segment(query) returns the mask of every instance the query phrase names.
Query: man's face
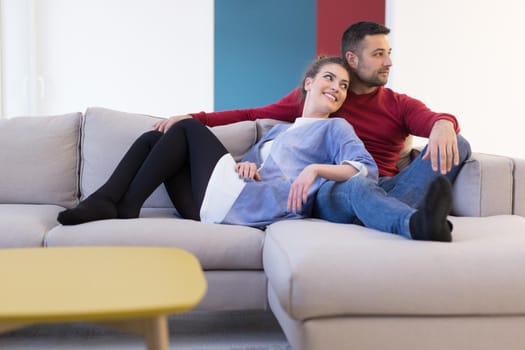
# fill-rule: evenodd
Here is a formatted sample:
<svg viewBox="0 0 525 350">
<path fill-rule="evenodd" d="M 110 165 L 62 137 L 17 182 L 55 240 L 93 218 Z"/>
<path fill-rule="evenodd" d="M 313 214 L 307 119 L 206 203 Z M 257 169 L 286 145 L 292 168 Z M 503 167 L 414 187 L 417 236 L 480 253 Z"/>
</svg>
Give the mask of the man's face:
<svg viewBox="0 0 525 350">
<path fill-rule="evenodd" d="M 356 76 L 356 80 L 359 80 L 361 84 L 370 87 L 382 86 L 386 84 L 388 80 L 389 70 L 392 65 L 392 62 L 390 57 L 391 49 L 386 35 L 382 34 L 376 35 L 366 35 L 361 44 L 360 51 L 355 53 L 357 57 L 353 62 L 349 62 Z"/>
</svg>

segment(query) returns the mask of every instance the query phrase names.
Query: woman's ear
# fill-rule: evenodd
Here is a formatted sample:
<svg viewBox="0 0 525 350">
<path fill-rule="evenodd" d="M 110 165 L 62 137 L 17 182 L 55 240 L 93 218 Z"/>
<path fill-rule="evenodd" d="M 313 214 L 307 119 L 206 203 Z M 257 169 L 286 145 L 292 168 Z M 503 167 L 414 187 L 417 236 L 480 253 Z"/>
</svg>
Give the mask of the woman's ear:
<svg viewBox="0 0 525 350">
<path fill-rule="evenodd" d="M 305 91 L 309 91 L 311 87 L 312 82 L 312 78 L 310 77 L 306 77 L 304 81 L 304 85 L 303 87 Z"/>
<path fill-rule="evenodd" d="M 347 51 L 345 55 L 346 60 L 348 64 L 352 69 L 356 69 L 358 64 L 359 59 L 357 55 L 351 51 Z"/>
</svg>

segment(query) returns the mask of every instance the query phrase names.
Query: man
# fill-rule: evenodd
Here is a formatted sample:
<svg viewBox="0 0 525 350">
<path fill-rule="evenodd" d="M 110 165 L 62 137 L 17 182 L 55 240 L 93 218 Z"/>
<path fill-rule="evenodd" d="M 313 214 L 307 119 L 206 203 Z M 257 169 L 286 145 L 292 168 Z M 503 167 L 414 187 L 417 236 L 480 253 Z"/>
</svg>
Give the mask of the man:
<svg viewBox="0 0 525 350">
<path fill-rule="evenodd" d="M 320 189 L 316 198 L 316 215 L 330 221 L 346 223 L 362 223 L 367 226 L 417 239 L 450 240 L 451 225 L 446 229 L 442 224 L 451 206 L 450 184 L 439 176 L 444 175 L 453 182 L 463 163 L 470 155 L 470 147 L 467 141 L 458 134 L 459 126 L 455 117 L 445 113 L 436 113 L 427 108 L 422 102 L 384 87 L 388 80 L 389 71 L 392 64 L 390 56 L 391 50 L 387 36 L 390 30 L 384 26 L 373 22 L 359 22 L 350 26 L 343 34 L 341 44 L 342 54 L 351 68 L 350 89 L 344 104 L 333 116 L 345 118 L 353 127 L 378 165 L 380 178 L 379 185 L 368 183 L 364 184 L 354 178 L 342 183 L 328 182 Z M 190 116 L 175 116 L 159 123 L 154 127 L 163 132 L 179 119 L 192 117 L 210 126 L 221 125 L 244 120 L 254 120 L 260 118 L 269 118 L 292 121 L 301 114 L 302 106 L 300 90 L 296 89 L 276 103 L 260 108 L 210 113 L 197 113 Z M 371 192 L 379 201 L 389 201 L 393 209 L 407 205 L 426 213 L 422 221 L 439 221 L 438 237 L 431 238 L 427 233 L 415 238 L 417 229 L 413 227 L 411 233 L 399 232 L 391 227 L 393 222 L 379 218 L 368 198 Z M 421 154 L 406 168 L 400 172 L 396 166 L 406 138 L 409 134 L 428 138 L 428 144 Z M 354 199 L 362 195 L 362 200 L 369 202 L 367 207 Z M 433 218 L 434 212 L 439 212 L 438 219 Z M 348 199 L 353 194 L 354 198 Z"/>
</svg>

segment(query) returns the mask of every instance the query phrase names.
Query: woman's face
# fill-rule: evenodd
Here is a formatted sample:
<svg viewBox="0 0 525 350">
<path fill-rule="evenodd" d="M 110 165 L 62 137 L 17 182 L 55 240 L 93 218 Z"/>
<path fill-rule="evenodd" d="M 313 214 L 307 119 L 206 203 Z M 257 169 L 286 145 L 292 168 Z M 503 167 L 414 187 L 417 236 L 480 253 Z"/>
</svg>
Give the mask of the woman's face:
<svg viewBox="0 0 525 350">
<path fill-rule="evenodd" d="M 320 113 L 332 113 L 338 110 L 343 103 L 346 97 L 349 84 L 349 75 L 346 69 L 341 66 L 341 65 L 333 63 L 327 63 L 321 67 L 316 76 L 312 78 L 306 78 L 304 87 L 307 92 L 307 98 L 305 103 L 311 104 L 310 107 Z"/>
</svg>

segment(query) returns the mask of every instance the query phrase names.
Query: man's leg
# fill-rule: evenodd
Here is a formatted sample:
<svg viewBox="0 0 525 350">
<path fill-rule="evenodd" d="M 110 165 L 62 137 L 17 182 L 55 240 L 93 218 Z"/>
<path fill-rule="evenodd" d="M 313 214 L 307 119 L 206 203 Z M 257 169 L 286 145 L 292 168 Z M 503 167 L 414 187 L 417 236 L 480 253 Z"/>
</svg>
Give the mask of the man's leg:
<svg viewBox="0 0 525 350">
<path fill-rule="evenodd" d="M 344 223 L 362 224 L 367 227 L 400 235 L 407 238 L 411 238 L 409 226 L 410 217 L 416 210 L 401 202 L 388 196 L 384 190 L 377 185 L 374 181 L 362 176 L 357 176 L 343 182 L 339 182 L 329 181 L 322 185 L 317 194 L 314 209 L 314 216 L 333 222 Z"/>
<path fill-rule="evenodd" d="M 381 178 L 379 184 L 390 196 L 396 198 L 414 208 L 420 207 L 424 195 L 427 191 L 431 182 L 441 174 L 432 170 L 430 160 L 423 160 L 422 157 L 426 151 L 426 146 L 418 157 L 411 162 L 411 164 L 404 169 L 398 174 L 391 178 Z M 452 184 L 453 183 L 465 161 L 470 158 L 471 152 L 470 146 L 467 140 L 458 134 L 458 146 L 460 161 L 458 166 L 453 165 L 452 169 L 446 176 Z"/>
<path fill-rule="evenodd" d="M 410 219 L 410 230 L 412 237 L 416 240 L 452 242 L 452 226 L 447 219 L 452 207 L 452 187 L 448 178 L 441 175 L 435 178 L 431 181 L 421 204 Z"/>
<path fill-rule="evenodd" d="M 451 228 L 448 224 L 447 219 L 452 203 L 452 192 L 450 182 L 445 176 L 439 176 L 430 182 L 429 190 L 424 193 L 421 207 L 416 210 L 399 200 L 390 196 L 374 182 L 364 177 L 358 176 L 343 182 L 336 182 L 330 181 L 323 184 L 317 194 L 314 209 L 314 216 L 333 222 L 361 224 L 367 227 L 391 233 L 397 234 L 409 239 L 451 242 Z"/>
</svg>

